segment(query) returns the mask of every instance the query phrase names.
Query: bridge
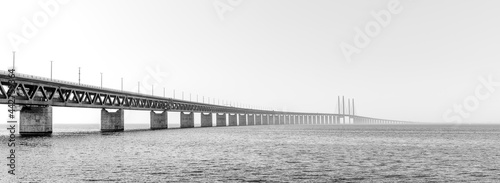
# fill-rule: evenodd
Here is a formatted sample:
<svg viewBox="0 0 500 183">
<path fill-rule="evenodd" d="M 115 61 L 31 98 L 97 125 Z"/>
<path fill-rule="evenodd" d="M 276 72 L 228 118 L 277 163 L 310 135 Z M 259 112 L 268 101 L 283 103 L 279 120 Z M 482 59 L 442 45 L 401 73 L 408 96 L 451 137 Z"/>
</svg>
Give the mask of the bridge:
<svg viewBox="0 0 500 183">
<path fill-rule="evenodd" d="M 194 128 L 194 114 L 201 116 L 201 127 L 226 126 L 267 125 L 299 125 L 314 124 L 329 125 L 352 124 L 409 124 L 413 122 L 382 119 L 354 115 L 354 111 L 345 115 L 345 109 L 341 112 L 339 103 L 339 113 L 315 113 L 280 111 L 245 108 L 200 102 L 196 102 L 144 94 L 65 81 L 18 73 L 15 73 L 15 77 L 11 77 L 8 71 L 0 71 L 0 104 L 16 105 L 20 112 L 19 121 L 20 127 L 18 132 L 22 135 L 50 135 L 52 131 L 52 106 L 63 107 L 88 108 L 101 108 L 101 132 L 124 131 L 124 110 L 143 110 L 150 111 L 150 129 L 168 129 L 168 111 L 180 112 L 180 128 Z M 109 109 L 118 110 L 115 112 L 108 111 Z"/>
</svg>

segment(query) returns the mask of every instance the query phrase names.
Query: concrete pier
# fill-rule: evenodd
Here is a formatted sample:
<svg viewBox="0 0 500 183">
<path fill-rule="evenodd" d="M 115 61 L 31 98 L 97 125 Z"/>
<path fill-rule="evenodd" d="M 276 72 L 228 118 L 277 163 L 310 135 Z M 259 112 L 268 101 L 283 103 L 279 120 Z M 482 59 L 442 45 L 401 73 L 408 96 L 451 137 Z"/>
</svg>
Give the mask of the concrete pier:
<svg viewBox="0 0 500 183">
<path fill-rule="evenodd" d="M 282 125 L 284 124 L 284 118 L 286 118 L 282 115 L 280 115 L 279 120 L 279 124 Z"/>
<path fill-rule="evenodd" d="M 239 126 L 246 126 L 247 124 L 247 115 L 245 114 L 239 114 Z"/>
<path fill-rule="evenodd" d="M 52 131 L 52 107 L 48 106 L 49 107 L 23 107 L 20 112 L 20 123 L 19 134 L 23 136 L 28 136 L 33 135 L 37 136 L 42 135 L 51 135 Z"/>
<path fill-rule="evenodd" d="M 255 116 L 255 125 L 262 125 L 262 123 L 263 115 L 259 114 L 258 114 L 256 115 Z"/>
<path fill-rule="evenodd" d="M 180 128 L 194 128 L 194 114 L 193 112 L 185 113 L 184 112 L 180 112 Z"/>
<path fill-rule="evenodd" d="M 213 122 L 212 121 L 213 118 L 212 115 L 213 117 L 212 113 L 208 113 L 208 114 L 201 113 L 201 127 L 211 127 L 213 126 Z"/>
<path fill-rule="evenodd" d="M 225 113 L 221 114 L 217 113 L 216 116 L 216 126 L 227 126 L 227 122 L 226 115 Z"/>
<path fill-rule="evenodd" d="M 248 122 L 249 127 L 251 125 L 255 125 L 255 115 L 253 114 L 248 114 L 247 120 Z"/>
<path fill-rule="evenodd" d="M 168 127 L 168 112 L 165 110 L 158 114 L 153 111 L 153 109 L 150 113 L 150 129 L 154 130 L 157 129 L 167 129 Z"/>
<path fill-rule="evenodd" d="M 228 115 L 229 117 L 228 126 L 235 126 L 239 125 L 237 123 L 237 116 L 238 118 L 237 114 L 230 114 Z"/>
<path fill-rule="evenodd" d="M 272 119 L 272 124 L 275 125 L 279 124 L 279 116 L 277 115 L 273 115 L 272 117 L 273 121 Z"/>
<path fill-rule="evenodd" d="M 265 125 L 269 125 L 269 115 L 268 116 L 267 114 L 262 116 L 263 118 L 262 124 Z"/>
<path fill-rule="evenodd" d="M 110 112 L 103 108 L 101 111 L 101 131 L 104 132 L 111 132 L 124 131 L 124 110 L 120 109 L 115 112 Z"/>
</svg>

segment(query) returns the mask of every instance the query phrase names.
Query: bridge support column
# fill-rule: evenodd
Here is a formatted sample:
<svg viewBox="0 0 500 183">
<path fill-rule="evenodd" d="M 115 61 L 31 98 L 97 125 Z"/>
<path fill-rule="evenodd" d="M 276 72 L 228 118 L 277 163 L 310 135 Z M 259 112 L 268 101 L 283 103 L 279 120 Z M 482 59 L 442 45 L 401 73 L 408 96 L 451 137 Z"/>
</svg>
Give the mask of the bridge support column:
<svg viewBox="0 0 500 183">
<path fill-rule="evenodd" d="M 263 114 L 262 116 L 262 114 L 259 114 L 255 115 L 255 124 L 258 125 L 262 125 Z"/>
<path fill-rule="evenodd" d="M 124 131 L 124 110 L 120 109 L 115 112 L 108 112 L 104 107 L 101 111 L 101 132 L 111 132 Z"/>
<path fill-rule="evenodd" d="M 229 114 L 228 117 L 229 115 L 228 119 L 229 118 L 228 126 L 235 126 L 239 125 L 237 123 L 237 116 L 238 118 L 237 114 Z"/>
<path fill-rule="evenodd" d="M 191 112 L 185 114 L 184 112 L 180 112 L 180 128 L 194 128 L 194 114 L 195 113 Z"/>
<path fill-rule="evenodd" d="M 225 113 L 221 114 L 218 114 L 217 112 L 216 117 L 216 126 L 227 126 L 226 115 Z"/>
<path fill-rule="evenodd" d="M 201 127 L 212 127 L 213 125 L 213 120 L 212 122 L 213 117 L 212 113 L 208 113 L 208 114 L 201 113 Z"/>
<path fill-rule="evenodd" d="M 51 135 L 52 131 L 52 106 L 46 107 L 23 107 L 20 112 L 20 126 L 19 131 L 20 135 L 25 136 L 36 135 L 34 136 L 45 135 Z"/>
<path fill-rule="evenodd" d="M 239 126 L 246 126 L 247 124 L 247 115 L 245 114 L 239 114 Z"/>
<path fill-rule="evenodd" d="M 255 115 L 253 114 L 248 114 L 248 125 L 255 125 Z"/>
<path fill-rule="evenodd" d="M 154 113 L 156 112 L 152 110 L 150 113 L 150 129 L 154 130 L 157 129 L 167 129 L 168 127 L 168 112 L 165 110 L 158 114 Z"/>
<path fill-rule="evenodd" d="M 263 115 L 263 119 L 262 124 L 265 125 L 269 125 L 269 116 L 270 115 L 267 114 Z"/>
<path fill-rule="evenodd" d="M 280 115 L 280 116 L 279 124 L 282 125 L 286 123 L 284 123 L 285 117 L 284 115 Z"/>
</svg>

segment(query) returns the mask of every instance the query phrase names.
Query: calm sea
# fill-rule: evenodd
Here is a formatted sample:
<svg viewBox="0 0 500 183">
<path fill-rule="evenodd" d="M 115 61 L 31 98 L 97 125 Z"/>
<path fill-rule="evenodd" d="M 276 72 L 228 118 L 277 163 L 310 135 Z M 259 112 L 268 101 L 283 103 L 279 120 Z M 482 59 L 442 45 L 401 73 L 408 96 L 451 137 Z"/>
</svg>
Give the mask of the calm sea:
<svg viewBox="0 0 500 183">
<path fill-rule="evenodd" d="M 402 125 L 372 126 L 349 125 L 345 126 L 309 125 L 301 126 L 257 126 L 154 130 L 139 130 L 149 125 L 129 125 L 129 130 L 118 133 L 99 133 L 99 125 L 59 125 L 54 128 L 55 133 L 50 137 L 17 137 L 16 168 L 16 179 L 7 174 L 6 158 L 8 151 L 4 127 L 0 139 L 1 169 L 0 175 L 1 182 L 166 182 L 399 182 L 500 182 L 500 126 L 489 125 L 433 126 L 406 126 Z"/>
</svg>

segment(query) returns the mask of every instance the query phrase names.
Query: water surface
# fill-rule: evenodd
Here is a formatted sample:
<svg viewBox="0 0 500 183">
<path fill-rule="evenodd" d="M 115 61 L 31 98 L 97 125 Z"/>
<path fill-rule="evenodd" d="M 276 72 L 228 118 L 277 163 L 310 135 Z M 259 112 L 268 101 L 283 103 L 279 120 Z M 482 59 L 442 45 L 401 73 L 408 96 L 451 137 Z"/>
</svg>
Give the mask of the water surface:
<svg viewBox="0 0 500 183">
<path fill-rule="evenodd" d="M 99 133 L 99 125 L 60 125 L 54 128 L 55 133 L 50 137 L 18 137 L 17 158 L 17 180 L 7 179 L 7 166 L 2 166 L 1 181 L 80 182 L 90 181 L 101 182 L 292 182 L 392 182 L 396 181 L 413 182 L 443 181 L 454 182 L 461 181 L 474 182 L 500 182 L 500 126 L 472 126 L 468 125 L 456 126 L 410 126 L 400 125 L 366 126 L 351 125 L 341 126 L 316 125 L 224 127 L 157 130 L 141 130 L 149 125 L 137 125 L 131 127 L 139 130 L 131 130 L 115 133 Z M 4 133 L 0 138 L 0 151 L 4 156 L 8 154 L 6 143 L 7 138 Z M 2 157 L 2 164 L 7 160 Z"/>
</svg>

